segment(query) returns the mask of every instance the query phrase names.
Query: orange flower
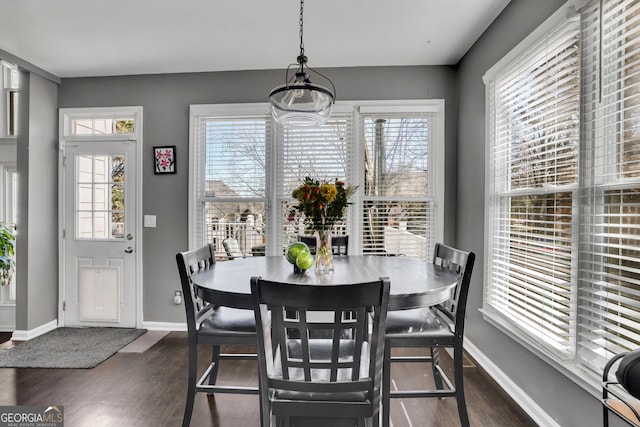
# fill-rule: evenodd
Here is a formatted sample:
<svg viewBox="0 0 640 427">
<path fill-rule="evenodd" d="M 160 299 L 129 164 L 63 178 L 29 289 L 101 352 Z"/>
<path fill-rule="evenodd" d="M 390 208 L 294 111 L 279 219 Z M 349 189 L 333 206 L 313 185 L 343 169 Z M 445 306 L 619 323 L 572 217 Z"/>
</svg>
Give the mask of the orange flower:
<svg viewBox="0 0 640 427">
<path fill-rule="evenodd" d="M 292 208 L 291 214 L 302 214 L 308 231 L 330 231 L 337 222 L 342 221 L 344 216 L 346 207 L 350 204 L 349 199 L 354 193 L 357 188 L 353 186 L 345 186 L 344 181 L 336 179 L 332 182 L 323 181 L 322 183 L 318 180 L 306 177 L 302 184 L 293 190 L 292 195 L 299 203 Z"/>
</svg>

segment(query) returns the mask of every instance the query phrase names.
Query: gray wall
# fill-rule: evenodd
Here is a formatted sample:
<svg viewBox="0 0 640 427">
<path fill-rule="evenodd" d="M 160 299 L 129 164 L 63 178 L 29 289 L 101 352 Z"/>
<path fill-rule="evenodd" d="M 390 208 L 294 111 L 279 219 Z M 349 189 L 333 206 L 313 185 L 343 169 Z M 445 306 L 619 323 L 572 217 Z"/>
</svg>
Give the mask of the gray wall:
<svg viewBox="0 0 640 427">
<path fill-rule="evenodd" d="M 182 307 L 174 305 L 172 301 L 173 290 L 180 288 L 175 261 L 175 252 L 187 249 L 188 243 L 188 118 L 189 104 L 266 102 L 268 91 L 284 80 L 284 70 L 226 72 L 63 79 L 59 91 L 59 108 L 80 107 L 143 106 L 144 127 L 143 190 L 143 214 L 157 215 L 157 228 L 145 228 L 143 232 L 144 320 L 160 322 L 184 322 L 184 312 Z M 336 84 L 338 100 L 445 99 L 446 117 L 446 210 L 445 239 L 449 242 L 455 241 L 455 216 L 456 160 L 455 143 L 457 136 L 456 118 L 457 114 L 456 74 L 453 67 L 383 67 L 321 70 Z M 153 145 L 176 145 L 177 175 L 154 175 L 151 159 Z"/>
<path fill-rule="evenodd" d="M 17 330 L 28 330 L 28 272 L 28 231 L 29 227 L 28 220 L 28 185 L 21 185 L 18 190 L 17 203 L 18 220 L 16 236 L 16 315 L 15 326 Z M 29 138 L 29 120 L 18 120 L 17 152 L 16 154 L 18 179 L 25 178 L 28 184 L 29 162 L 29 152 L 28 148 Z M 30 79 L 29 73 L 21 70 L 19 78 L 20 84 L 19 89 L 21 98 L 29 100 Z M 29 117 L 29 102 L 18 102 L 18 117 Z"/>
<path fill-rule="evenodd" d="M 557 371 L 486 322 L 479 311 L 482 305 L 482 290 L 484 253 L 484 217 L 483 213 L 485 184 L 484 158 L 485 154 L 485 103 L 483 74 L 563 4 L 565 0 L 512 0 L 503 12 L 460 62 L 458 70 L 459 75 L 458 162 L 457 172 L 458 178 L 456 233 L 458 246 L 477 252 L 478 257 L 474 269 L 468 304 L 466 337 L 484 353 L 539 405 L 562 426 L 584 427 L 602 425 L 601 408 L 598 401 Z"/>
<path fill-rule="evenodd" d="M 19 122 L 19 135 L 17 141 L 17 162 L 18 178 L 20 182 L 18 200 L 17 261 L 16 266 L 17 270 L 16 329 L 22 331 L 30 330 L 57 319 L 58 293 L 58 213 L 57 186 L 58 178 L 57 131 L 57 84 L 31 73 L 21 72 L 20 79 L 20 93 L 19 116 L 28 118 Z"/>
</svg>

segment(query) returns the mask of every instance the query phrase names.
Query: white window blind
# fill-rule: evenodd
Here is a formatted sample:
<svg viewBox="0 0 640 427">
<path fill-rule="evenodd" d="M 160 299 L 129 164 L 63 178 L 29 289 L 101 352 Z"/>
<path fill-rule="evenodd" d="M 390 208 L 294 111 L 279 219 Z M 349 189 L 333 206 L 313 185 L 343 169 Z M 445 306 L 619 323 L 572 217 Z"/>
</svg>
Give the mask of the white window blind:
<svg viewBox="0 0 640 427">
<path fill-rule="evenodd" d="M 580 285 L 578 316 L 578 363 L 598 371 L 613 354 L 638 348 L 640 342 L 640 8 L 638 1 L 596 1 L 583 11 L 583 94 L 584 158 L 583 162 L 584 186 L 580 200 L 583 210 L 580 220 L 581 246 L 581 257 L 579 265 Z"/>
<path fill-rule="evenodd" d="M 551 32 L 495 75 L 488 85 L 490 143 L 489 150 L 489 202 L 487 207 L 488 231 L 485 302 L 490 308 L 506 318 L 531 340 L 562 357 L 569 357 L 574 347 L 575 316 L 572 310 L 575 297 L 575 279 L 572 268 L 575 230 L 573 224 L 577 214 L 574 201 L 578 187 L 580 59 L 579 20 L 570 19 Z"/>
<path fill-rule="evenodd" d="M 331 181 L 338 179 L 342 180 L 349 184 L 353 184 L 353 109 L 338 109 L 334 110 L 329 121 L 321 127 L 288 127 L 280 129 L 282 142 L 278 173 L 278 181 L 276 186 L 283 216 L 284 246 L 297 240 L 297 234 L 305 234 L 304 227 L 299 221 L 295 221 L 288 215 L 295 202 L 291 195 L 292 191 L 302 183 L 305 177 L 311 177 L 315 179 Z M 334 233 L 338 235 L 347 234 L 349 215 L 347 215 L 344 222 L 335 225 Z"/>
<path fill-rule="evenodd" d="M 435 242 L 434 238 L 435 210 L 436 210 L 433 148 L 435 143 L 435 132 L 434 113 L 363 113 L 360 117 L 360 132 L 364 141 L 364 172 L 363 205 L 361 213 L 363 228 L 363 237 L 362 246 L 364 254 L 402 255 L 426 261 Z"/>
<path fill-rule="evenodd" d="M 196 207 L 193 218 L 194 234 L 200 238 L 199 244 L 214 243 L 217 255 L 225 255 L 222 243 L 226 238 L 233 238 L 237 240 L 244 255 L 250 254 L 265 242 L 266 200 L 266 164 L 271 133 L 270 119 L 267 113 L 260 115 L 230 116 L 203 113 L 192 116 L 196 155 L 195 191 Z"/>
</svg>

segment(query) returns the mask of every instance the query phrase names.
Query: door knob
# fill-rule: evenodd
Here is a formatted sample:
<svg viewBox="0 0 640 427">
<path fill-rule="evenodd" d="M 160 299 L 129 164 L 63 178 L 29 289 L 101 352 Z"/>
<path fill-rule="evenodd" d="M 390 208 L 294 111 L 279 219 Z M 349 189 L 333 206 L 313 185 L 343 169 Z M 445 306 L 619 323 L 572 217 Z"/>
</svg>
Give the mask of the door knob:
<svg viewBox="0 0 640 427">
<path fill-rule="evenodd" d="M 129 253 L 128 254 L 133 252 L 133 248 L 129 246 L 130 247 L 127 247 L 124 251 L 125 253 Z"/>
</svg>

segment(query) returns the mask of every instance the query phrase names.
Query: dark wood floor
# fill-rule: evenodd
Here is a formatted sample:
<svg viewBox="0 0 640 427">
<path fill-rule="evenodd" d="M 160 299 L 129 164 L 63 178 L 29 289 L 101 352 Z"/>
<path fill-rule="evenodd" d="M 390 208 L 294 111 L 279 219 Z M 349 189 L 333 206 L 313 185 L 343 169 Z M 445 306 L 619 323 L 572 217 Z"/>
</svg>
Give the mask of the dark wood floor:
<svg viewBox="0 0 640 427">
<path fill-rule="evenodd" d="M 171 332 L 143 353 L 117 353 L 94 369 L 0 369 L 0 405 L 64 405 L 65 427 L 175 426 L 181 425 L 186 387 L 187 349 L 186 333 Z M 471 359 L 465 368 L 465 388 L 471 426 L 514 427 L 536 425 L 490 378 L 483 370 L 473 365 Z M 191 426 L 242 427 L 255 427 L 259 425 L 258 396 L 218 395 L 214 398 L 198 392 Z M 394 427 L 449 427 L 459 425 L 455 401 L 448 399 L 420 399 L 392 400 L 392 422 Z M 255 383 L 257 368 L 254 361 L 241 362 L 235 361 L 221 365 L 220 381 Z M 398 365 L 393 368 L 392 376 L 398 386 L 428 382 L 430 377 L 426 369 L 423 375 L 420 365 Z M 209 355 L 203 347 L 200 359 L 204 368 Z M 442 364 L 450 367 L 451 359 L 443 353 Z M 0 341 L 9 339 L 10 335 L 0 333 Z"/>
</svg>

